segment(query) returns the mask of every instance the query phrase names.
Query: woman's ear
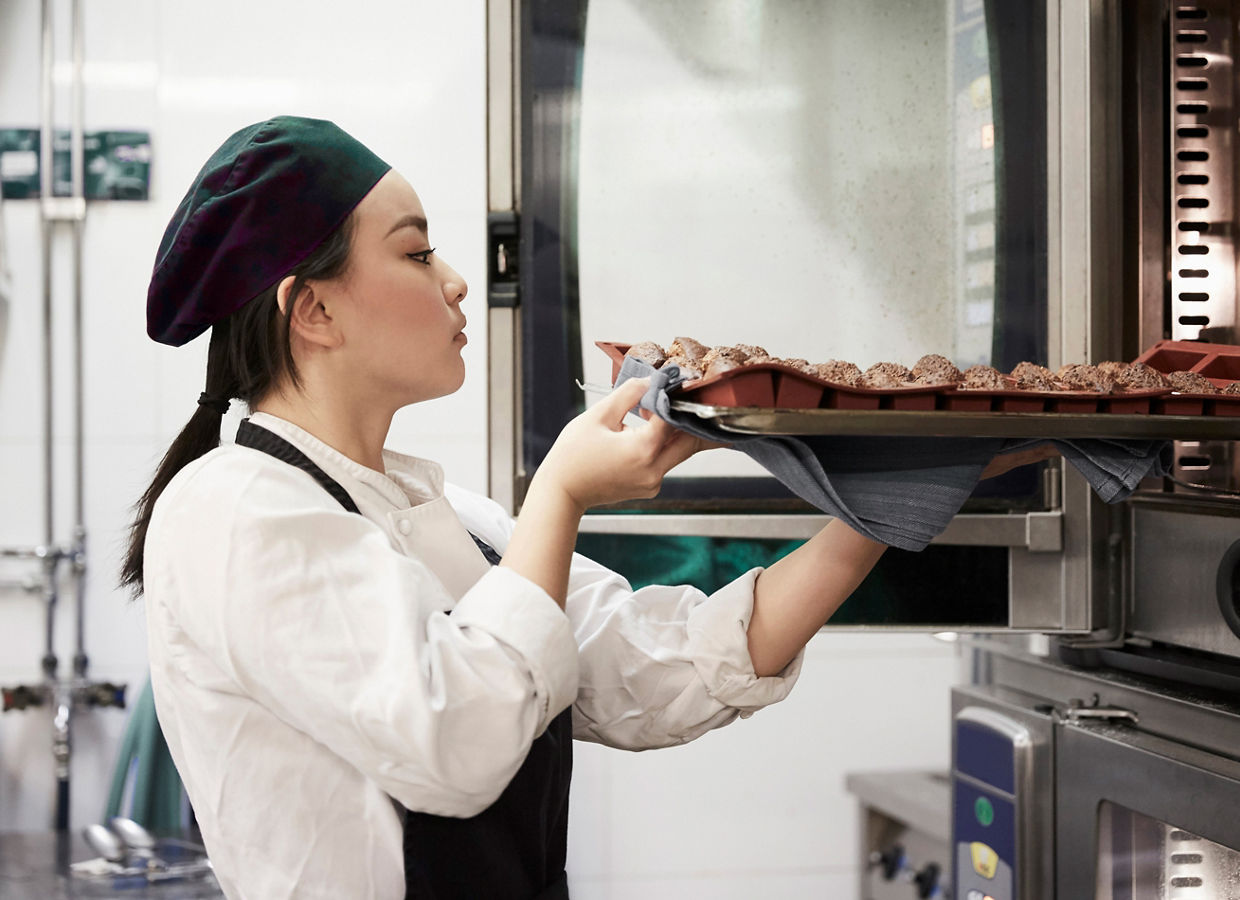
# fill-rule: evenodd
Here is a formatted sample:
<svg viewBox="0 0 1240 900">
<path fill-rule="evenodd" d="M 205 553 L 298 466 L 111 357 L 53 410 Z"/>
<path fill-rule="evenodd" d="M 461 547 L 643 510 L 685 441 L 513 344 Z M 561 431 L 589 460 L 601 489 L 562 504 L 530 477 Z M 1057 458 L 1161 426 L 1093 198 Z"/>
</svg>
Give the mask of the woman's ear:
<svg viewBox="0 0 1240 900">
<path fill-rule="evenodd" d="M 290 296 L 296 277 L 289 275 L 278 284 L 276 296 L 281 313 L 288 314 L 290 303 L 293 309 L 288 316 L 290 333 L 309 344 L 327 349 L 339 347 L 343 340 L 338 325 L 311 284 L 303 282 L 296 297 Z"/>
</svg>

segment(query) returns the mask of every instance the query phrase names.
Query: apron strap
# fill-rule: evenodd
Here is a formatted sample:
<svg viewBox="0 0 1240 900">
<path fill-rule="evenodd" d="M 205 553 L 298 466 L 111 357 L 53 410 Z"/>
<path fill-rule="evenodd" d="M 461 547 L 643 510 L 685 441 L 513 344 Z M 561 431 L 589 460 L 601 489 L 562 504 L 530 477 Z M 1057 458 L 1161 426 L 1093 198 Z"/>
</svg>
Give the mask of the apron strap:
<svg viewBox="0 0 1240 900">
<path fill-rule="evenodd" d="M 239 425 L 236 440 L 237 444 L 264 452 L 309 474 L 335 499 L 349 512 L 360 513 L 359 509 L 345 489 L 291 443 L 268 430 L 255 425 L 246 419 Z"/>
<path fill-rule="evenodd" d="M 254 424 L 246 418 L 239 426 L 236 438 L 237 444 L 264 452 L 309 474 L 347 511 L 360 514 L 360 510 L 345 489 L 291 443 L 268 430 Z M 496 550 L 470 531 L 470 536 L 487 562 L 493 566 L 500 564 L 501 558 Z"/>
</svg>

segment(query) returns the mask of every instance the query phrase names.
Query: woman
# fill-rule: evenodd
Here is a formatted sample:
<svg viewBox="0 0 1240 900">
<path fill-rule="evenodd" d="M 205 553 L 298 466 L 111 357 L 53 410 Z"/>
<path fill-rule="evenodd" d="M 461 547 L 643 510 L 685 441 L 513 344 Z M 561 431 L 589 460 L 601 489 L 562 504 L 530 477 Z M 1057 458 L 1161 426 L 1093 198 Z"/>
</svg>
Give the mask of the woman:
<svg viewBox="0 0 1240 900">
<path fill-rule="evenodd" d="M 241 130 L 212 155 L 176 212 L 161 245 L 148 294 L 148 331 L 158 341 L 178 345 L 211 328 L 205 392 L 139 504 L 123 578 L 146 597 L 153 685 L 161 722 L 225 893 L 235 898 L 565 897 L 564 858 L 572 736 L 634 750 L 682 743 L 785 697 L 797 675 L 802 647 L 875 564 L 884 548 L 836 522 L 771 568 L 752 571 L 710 596 L 686 586 L 631 589 L 621 577 L 572 553 L 580 517 L 592 505 L 656 495 L 664 473 L 702 447 L 657 419 L 631 428 L 621 423 L 646 386 L 629 382 L 568 424 L 536 473 L 515 523 L 492 501 L 445 484 L 436 464 L 383 449 L 391 418 L 400 407 L 454 392 L 462 383 L 466 285 L 429 244 L 426 215 L 412 186 L 362 145 L 327 121 L 281 117 Z M 232 398 L 252 409 L 234 444 L 219 445 L 220 421 Z"/>
</svg>

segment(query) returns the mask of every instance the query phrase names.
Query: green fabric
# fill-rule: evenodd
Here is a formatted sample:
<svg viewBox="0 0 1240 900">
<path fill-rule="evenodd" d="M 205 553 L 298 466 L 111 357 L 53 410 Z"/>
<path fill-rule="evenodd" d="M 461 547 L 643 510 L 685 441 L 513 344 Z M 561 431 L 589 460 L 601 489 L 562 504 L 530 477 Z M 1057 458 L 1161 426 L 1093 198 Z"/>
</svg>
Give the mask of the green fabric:
<svg viewBox="0 0 1240 900">
<path fill-rule="evenodd" d="M 149 678 L 132 710 L 118 754 L 105 813 L 105 821 L 114 816 L 125 815 L 156 834 L 169 834 L 182 832 L 183 786 L 169 751 L 157 718 L 151 684 Z M 129 811 L 122 809 L 127 787 L 132 779 L 132 788 Z"/>
</svg>

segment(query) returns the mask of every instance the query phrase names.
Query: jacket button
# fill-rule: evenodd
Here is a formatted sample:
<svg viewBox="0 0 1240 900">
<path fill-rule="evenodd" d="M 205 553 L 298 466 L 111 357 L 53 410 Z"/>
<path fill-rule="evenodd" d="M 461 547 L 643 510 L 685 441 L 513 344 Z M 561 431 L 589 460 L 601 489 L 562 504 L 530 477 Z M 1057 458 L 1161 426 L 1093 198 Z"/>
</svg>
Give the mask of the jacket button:
<svg viewBox="0 0 1240 900">
<path fill-rule="evenodd" d="M 412 524 L 408 519 L 403 519 L 398 521 L 398 530 L 404 535 L 409 535 L 412 530 Z"/>
</svg>

